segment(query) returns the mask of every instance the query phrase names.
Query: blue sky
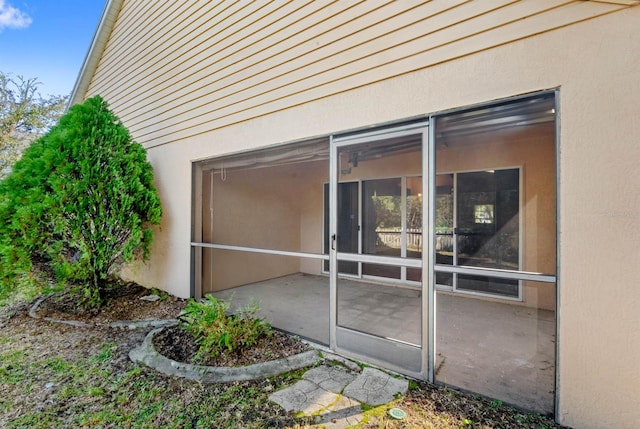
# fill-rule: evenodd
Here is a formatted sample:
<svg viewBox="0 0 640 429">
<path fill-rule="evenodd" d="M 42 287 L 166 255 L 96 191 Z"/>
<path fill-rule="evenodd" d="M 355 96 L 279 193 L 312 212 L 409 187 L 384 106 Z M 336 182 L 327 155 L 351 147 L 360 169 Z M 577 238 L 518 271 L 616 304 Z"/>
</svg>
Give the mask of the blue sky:
<svg viewBox="0 0 640 429">
<path fill-rule="evenodd" d="M 39 87 L 39 92 L 43 95 L 68 95 L 72 89 L 91 42 L 105 4 L 107 0 L 0 0 L 0 71 L 14 75 L 21 75 L 25 78 L 37 78 L 42 83 Z"/>
</svg>

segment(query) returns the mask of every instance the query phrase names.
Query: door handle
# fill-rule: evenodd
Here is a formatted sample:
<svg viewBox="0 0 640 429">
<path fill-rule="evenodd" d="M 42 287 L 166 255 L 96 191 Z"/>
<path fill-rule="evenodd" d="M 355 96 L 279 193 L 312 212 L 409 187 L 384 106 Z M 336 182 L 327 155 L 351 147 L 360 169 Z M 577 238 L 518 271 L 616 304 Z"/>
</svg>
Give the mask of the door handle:
<svg viewBox="0 0 640 429">
<path fill-rule="evenodd" d="M 333 234 L 331 237 L 331 248 L 332 250 L 336 250 L 336 248 L 335 246 L 337 237 L 336 234 Z"/>
</svg>

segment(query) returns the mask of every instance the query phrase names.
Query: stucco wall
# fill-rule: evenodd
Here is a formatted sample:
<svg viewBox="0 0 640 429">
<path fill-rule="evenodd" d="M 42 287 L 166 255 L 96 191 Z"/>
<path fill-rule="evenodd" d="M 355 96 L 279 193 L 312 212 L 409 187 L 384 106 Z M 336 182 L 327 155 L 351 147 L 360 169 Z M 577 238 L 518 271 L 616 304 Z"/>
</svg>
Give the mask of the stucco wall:
<svg viewBox="0 0 640 429">
<path fill-rule="evenodd" d="M 640 383 L 640 276 L 636 268 L 640 259 L 640 170 L 637 163 L 640 158 L 640 86 L 638 79 L 640 68 L 640 7 L 633 8 L 453 60 L 233 125 L 150 149 L 149 158 L 154 165 L 164 210 L 162 225 L 158 228 L 149 266 L 132 269 L 136 280 L 184 296 L 188 295 L 190 256 L 191 161 L 202 158 L 424 114 L 548 88 L 560 88 L 559 287 L 558 419 L 566 425 L 583 428 L 630 428 L 639 426 L 638 387 Z"/>
<path fill-rule="evenodd" d="M 303 192 L 300 179 L 301 169 L 294 167 L 286 166 L 277 168 L 252 169 L 226 172 L 224 178 L 219 174 L 213 175 L 213 200 L 211 205 L 207 194 L 203 196 L 203 225 L 210 222 L 209 214 L 213 214 L 213 231 L 209 237 L 203 236 L 206 241 L 230 245 L 293 251 L 299 250 L 301 226 L 299 195 Z M 216 291 L 264 279 L 279 277 L 299 271 L 299 262 L 297 258 L 219 250 L 213 251 L 207 250 L 203 263 L 204 267 L 212 263 L 209 257 L 213 256 L 212 282 L 208 285 L 203 284 L 203 292 Z"/>
</svg>

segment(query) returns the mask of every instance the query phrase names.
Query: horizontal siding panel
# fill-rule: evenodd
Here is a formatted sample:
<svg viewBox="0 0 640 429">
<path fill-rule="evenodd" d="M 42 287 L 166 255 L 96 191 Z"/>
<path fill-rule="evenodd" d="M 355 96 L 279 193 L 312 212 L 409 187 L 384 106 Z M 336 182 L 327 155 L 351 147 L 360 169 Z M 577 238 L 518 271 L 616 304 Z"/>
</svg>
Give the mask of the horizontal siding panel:
<svg viewBox="0 0 640 429">
<path fill-rule="evenodd" d="M 251 9 L 239 2 L 234 8 L 226 9 L 220 13 L 216 9 L 199 11 L 201 15 L 194 15 L 183 26 L 160 37 L 156 41 L 154 49 L 142 55 L 133 56 L 134 62 L 127 64 L 127 68 L 123 73 L 131 82 L 126 88 L 129 92 L 122 95 L 121 98 L 127 99 L 129 93 L 133 94 L 148 93 L 156 90 L 157 85 L 165 84 L 165 88 L 171 86 L 171 82 L 178 82 L 195 67 L 207 67 L 212 63 L 206 59 L 220 47 L 215 45 L 233 40 L 231 32 L 238 32 L 238 26 L 249 26 L 280 7 L 281 2 L 253 2 Z"/>
<path fill-rule="evenodd" d="M 112 32 L 112 36 L 114 40 L 112 52 L 116 58 L 129 53 L 132 43 L 139 44 L 141 40 L 148 36 L 152 36 L 155 32 L 153 22 L 159 23 L 168 17 L 176 6 L 176 0 L 171 0 L 164 4 L 160 3 L 146 3 L 138 4 L 125 1 L 118 20 Z M 109 60 L 105 58 L 106 65 L 110 65 Z"/>
<path fill-rule="evenodd" d="M 431 50 L 457 40 L 467 38 L 495 27 L 496 22 L 506 22 L 519 19 L 530 11 L 530 4 L 510 1 L 498 2 L 476 2 L 471 9 L 464 11 L 459 8 L 449 10 L 424 22 L 417 22 L 381 37 L 374 38 L 366 43 L 357 43 L 353 40 L 344 40 L 344 51 L 340 52 L 348 62 L 337 64 L 332 55 L 324 56 L 309 65 L 296 69 L 294 63 L 284 63 L 284 71 L 277 67 L 273 67 L 246 80 L 242 79 L 242 74 L 231 76 L 229 80 L 222 82 L 222 89 L 195 97 L 190 102 L 178 104 L 167 103 L 164 107 L 154 110 L 153 115 L 143 118 L 151 121 L 143 124 L 146 128 L 155 128 L 158 120 L 163 120 L 174 115 L 178 106 L 183 110 L 181 116 L 187 119 L 186 126 L 218 113 L 225 114 L 226 110 L 235 106 L 239 109 L 243 109 L 252 102 L 260 102 L 262 97 L 278 98 L 327 82 L 331 82 L 378 66 L 385 63 L 421 52 Z M 144 136 L 145 130 L 139 127 L 138 118 L 128 118 L 127 124 L 136 135 Z M 558 0 L 538 0 L 535 5 L 543 10 L 558 6 Z M 426 36 L 415 38 L 416 34 L 424 33 L 426 28 L 431 30 Z M 499 6 L 510 6 L 498 10 Z M 496 14 L 500 14 L 500 20 L 496 19 Z M 175 116 L 174 120 L 182 119 Z"/>
<path fill-rule="evenodd" d="M 152 73 L 153 67 L 162 62 L 166 55 L 173 50 L 183 55 L 188 54 L 187 50 L 180 50 L 182 46 L 190 42 L 203 25 L 216 26 L 225 26 L 225 21 L 249 7 L 249 3 L 219 4 L 210 9 L 202 6 L 203 2 L 180 2 L 176 8 L 163 8 L 162 14 L 156 17 L 150 16 L 142 23 L 135 22 L 133 26 L 126 24 L 122 27 L 137 29 L 135 37 L 126 33 L 115 39 L 114 47 L 105 52 L 105 63 L 110 73 L 104 76 L 100 90 L 107 91 L 111 89 L 110 85 L 117 88 L 122 78 L 126 78 L 130 86 L 136 83 L 138 76 L 149 77 Z M 146 4 L 138 2 L 134 4 L 142 5 Z M 249 9 L 248 13 L 252 13 L 253 9 Z M 190 5 L 185 10 L 184 5 Z M 242 19 L 242 15 L 237 18 Z"/>
<path fill-rule="evenodd" d="M 131 64 L 138 62 L 145 66 L 144 59 L 152 49 L 156 48 L 157 40 L 167 32 L 180 27 L 180 21 L 175 18 L 182 13 L 189 13 L 194 9 L 189 1 L 178 5 L 178 9 L 160 8 L 152 15 L 143 11 L 138 11 L 145 19 L 133 20 L 131 24 L 124 23 L 117 29 L 126 28 L 127 32 L 114 36 L 114 46 L 105 52 L 103 61 L 105 70 L 109 70 L 109 74 L 105 74 L 95 83 L 103 91 L 108 91 L 120 84 L 123 77 L 131 79 Z"/>
<path fill-rule="evenodd" d="M 180 81 L 179 87 L 174 89 L 192 93 L 191 108 L 217 103 L 226 97 L 244 93 L 251 90 L 262 91 L 270 91 L 270 82 L 276 85 L 285 86 L 294 81 L 348 64 L 357 59 L 372 55 L 382 48 L 404 43 L 424 31 L 419 21 L 442 11 L 433 7 L 431 3 L 404 12 L 385 20 L 392 12 L 386 8 L 373 11 L 374 17 L 367 15 L 361 19 L 374 18 L 378 22 L 363 32 L 360 25 L 338 27 L 291 49 L 283 50 L 283 45 L 289 45 L 293 39 L 289 38 L 277 46 L 282 51 L 274 56 L 269 49 L 261 50 L 259 54 L 250 57 L 244 62 L 232 62 L 227 67 L 227 61 L 215 61 L 217 71 L 204 76 L 197 75 L 184 81 Z M 147 119 L 156 113 L 163 113 L 185 103 L 184 95 L 161 93 L 147 98 L 148 104 L 134 116 L 130 118 L 130 127 Z M 379 38 L 388 35 L 385 41 Z M 246 65 L 246 61 L 251 61 L 250 66 Z M 234 61 L 233 57 L 228 61 Z"/>
<path fill-rule="evenodd" d="M 262 3 L 259 9 L 232 9 L 224 2 L 225 10 L 211 26 L 210 15 L 222 9 L 199 8 L 200 15 L 185 17 L 171 28 L 166 27 L 152 37 L 145 37 L 145 30 L 113 33 L 89 93 L 101 93 L 139 141 L 148 147 L 164 144 L 321 98 L 507 43 L 620 9 L 621 5 L 565 0 L 485 0 L 420 2 L 400 1 L 388 3 L 374 1 L 325 3 L 279 2 Z M 139 18 L 143 9 L 132 7 L 124 14 L 128 4 L 139 6 L 139 2 L 127 1 L 121 15 L 129 19 Z M 113 48 L 128 41 L 126 54 Z M 165 10 L 154 19 L 169 13 Z"/>
<path fill-rule="evenodd" d="M 217 113 L 218 117 L 210 122 L 206 122 L 186 127 L 184 123 L 172 126 L 169 134 L 164 128 L 145 135 L 136 135 L 139 141 L 149 147 L 170 142 L 206 132 L 210 130 L 243 121 L 324 97 L 328 94 L 336 94 L 362 85 L 362 82 L 372 83 L 396 75 L 423 68 L 469 54 L 469 46 L 465 44 L 465 39 L 445 46 L 370 69 L 360 74 L 353 75 L 343 79 L 334 81 L 312 88 L 304 89 L 300 92 L 259 105 L 253 99 L 244 110 L 229 109 Z M 557 28 L 573 23 L 576 19 L 583 20 L 593 17 L 593 9 L 583 7 L 581 4 L 574 4 L 568 22 L 566 12 L 554 15 L 548 13 L 537 17 L 536 29 L 541 24 Z M 514 36 L 514 29 L 501 27 L 483 35 L 477 41 L 475 52 L 486 49 L 487 44 L 494 46 L 499 42 L 505 43 L 504 34 Z M 515 40 L 529 36 L 533 23 L 514 23 L 510 26 L 522 25 Z M 600 13 L 606 13 L 617 9 L 610 7 Z M 173 120 L 169 119 L 168 124 Z"/>
<path fill-rule="evenodd" d="M 172 19 L 175 12 L 172 7 L 167 7 L 172 3 L 164 4 L 160 3 L 138 4 L 133 2 L 125 1 L 119 17 L 112 31 L 111 42 L 103 54 L 100 66 L 96 71 L 95 85 L 99 86 L 109 81 L 116 75 L 121 65 L 117 62 L 127 58 L 136 57 L 144 47 L 145 39 L 148 44 L 153 44 L 153 39 L 157 34 L 159 28 L 164 28 Z M 109 73 L 102 73 L 103 69 Z M 134 4 L 138 7 L 129 7 Z"/>
<path fill-rule="evenodd" d="M 286 27 L 291 21 L 293 15 L 304 15 L 306 11 L 301 12 L 302 6 L 291 15 L 287 9 L 280 7 L 268 15 L 258 17 L 250 26 L 246 26 L 231 37 L 224 34 L 215 34 L 216 28 L 198 35 L 189 45 L 181 46 L 178 51 L 164 57 L 163 61 L 156 63 L 154 68 L 149 75 L 138 81 L 127 90 L 135 93 L 144 92 L 149 103 L 154 100 L 154 96 L 162 98 L 175 94 L 182 88 L 191 83 L 200 82 L 211 70 L 214 63 L 216 69 L 223 67 L 222 60 L 226 63 L 230 61 L 237 62 L 238 58 L 228 58 L 238 51 L 242 52 L 249 47 L 255 51 L 260 52 L 259 46 L 253 46 L 266 36 L 259 30 L 274 24 L 280 26 L 279 30 Z M 123 101 L 119 108 L 125 111 L 136 104 L 124 94 Z M 322 6 L 318 5 L 310 12 L 315 12 Z M 158 95 L 162 90 L 166 90 L 166 94 Z M 210 41 L 216 39 L 215 43 Z M 271 4 L 280 4 L 276 2 Z"/>
<path fill-rule="evenodd" d="M 186 83 L 195 82 L 202 86 L 202 79 L 213 72 L 222 69 L 226 65 L 244 61 L 260 62 L 276 49 L 287 49 L 306 37 L 311 39 L 326 28 L 341 25 L 345 20 L 352 19 L 351 14 L 365 15 L 372 8 L 379 7 L 378 2 L 363 2 L 356 8 L 347 7 L 350 2 L 336 2 L 333 6 L 325 7 L 319 2 L 311 2 L 308 8 L 301 10 L 295 10 L 281 22 L 265 22 L 265 33 L 246 36 L 242 33 L 231 36 L 227 34 L 216 34 L 217 28 L 212 28 L 201 36 L 207 43 L 194 43 L 194 54 L 186 56 L 176 52 L 166 58 L 164 65 L 143 81 L 141 86 L 134 84 L 131 88 L 136 91 L 144 91 L 147 98 L 153 96 L 163 90 L 168 92 L 159 95 L 160 99 L 172 95 Z M 118 106 L 125 112 L 128 107 L 126 103 Z M 259 70 L 265 70 L 263 65 Z"/>
<path fill-rule="evenodd" d="M 326 46 L 312 38 L 313 44 L 318 44 L 322 47 L 305 54 L 307 46 L 292 53 L 283 52 L 284 58 L 278 56 L 278 62 L 272 57 L 267 67 L 261 65 L 253 69 L 243 70 L 227 76 L 225 80 L 217 82 L 219 89 L 192 92 L 190 102 L 186 102 L 187 96 L 182 96 L 177 104 L 169 104 L 169 100 L 163 98 L 164 106 L 163 111 L 155 111 L 145 119 L 164 117 L 164 113 L 179 105 L 192 110 L 204 106 L 213 106 L 217 109 L 239 100 L 243 100 L 260 94 L 289 86 L 304 79 L 316 77 L 323 73 L 335 74 L 337 69 L 349 73 L 355 61 L 377 62 L 384 59 L 374 55 L 393 46 L 403 44 L 429 29 L 436 32 L 438 25 L 449 26 L 450 22 L 439 17 L 435 23 L 419 23 L 411 28 L 407 28 L 407 21 L 413 20 L 416 10 L 412 9 L 403 16 L 404 22 L 399 22 L 397 26 L 401 30 L 386 35 L 384 39 L 380 38 L 386 31 L 378 32 L 379 28 L 384 29 L 384 20 L 391 13 L 385 9 L 375 11 L 377 19 L 383 22 L 377 26 L 370 26 L 367 32 L 354 32 L 354 28 L 359 29 L 365 27 L 364 23 L 374 20 L 370 15 L 359 17 L 363 24 L 353 21 L 348 25 L 331 30 L 338 33 L 329 33 Z M 501 2 L 482 2 L 482 6 L 485 10 L 492 10 L 496 7 L 515 2 L 510 0 Z M 468 14 L 454 15 L 451 19 L 465 20 L 479 11 L 474 7 Z M 132 117 L 127 124 L 135 131 L 140 119 Z M 428 18 L 442 11 L 435 9 Z M 221 104 L 225 97 L 234 97 Z M 387 51 L 386 55 L 392 56 L 396 53 Z M 434 9 L 425 7 L 425 10 Z"/>
<path fill-rule="evenodd" d="M 638 5 L 640 2 L 640 0 L 589 0 L 592 1 L 614 4 L 630 6 Z"/>
<path fill-rule="evenodd" d="M 197 19 L 188 16 L 188 22 L 162 37 L 156 38 L 155 48 L 144 55 L 135 56 L 137 64 L 127 64 L 126 73 L 131 80 L 129 88 L 134 94 L 145 90 L 144 86 L 156 86 L 158 78 L 168 79 L 171 74 L 185 70 L 189 70 L 189 62 L 194 53 L 205 51 L 212 48 L 208 39 L 216 37 L 224 42 L 241 25 L 246 26 L 250 25 L 257 19 L 269 14 L 280 2 L 241 2 L 235 7 L 226 9 L 218 13 L 214 11 L 208 11 Z M 203 28 L 209 28 L 210 34 L 202 34 Z M 173 63 L 169 64 L 168 59 L 173 59 Z"/>
</svg>

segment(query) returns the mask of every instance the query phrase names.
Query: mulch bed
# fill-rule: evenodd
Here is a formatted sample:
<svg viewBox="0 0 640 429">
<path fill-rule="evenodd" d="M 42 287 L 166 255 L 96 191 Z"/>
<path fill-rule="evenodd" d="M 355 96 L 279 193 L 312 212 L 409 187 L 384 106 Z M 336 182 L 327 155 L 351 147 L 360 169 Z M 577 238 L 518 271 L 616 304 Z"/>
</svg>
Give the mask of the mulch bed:
<svg viewBox="0 0 640 429">
<path fill-rule="evenodd" d="M 135 320 L 168 319 L 176 318 L 185 305 L 187 301 L 160 292 L 162 299 L 152 302 L 139 299 L 155 292 L 132 282 L 113 282 L 107 290 L 105 303 L 101 308 L 90 310 L 80 309 L 77 304 L 80 300 L 78 293 L 68 291 L 50 296 L 41 303 L 37 313 L 41 316 L 57 319 L 70 320 L 99 324 L 122 320 Z"/>
<path fill-rule="evenodd" d="M 249 348 L 239 349 L 232 351 L 225 350 L 217 356 L 199 360 L 194 359 L 199 348 L 192 335 L 178 326 L 165 328 L 154 336 L 153 343 L 156 350 L 162 355 L 176 361 L 208 366 L 225 367 L 244 366 L 273 360 L 290 356 L 310 350 L 309 346 L 298 339 L 274 330 L 272 336 L 262 336 L 255 345 Z"/>
<path fill-rule="evenodd" d="M 75 320 L 99 325 L 121 320 L 175 319 L 186 304 L 185 300 L 161 293 L 162 299 L 150 302 L 140 299 L 155 292 L 134 283 L 116 282 L 108 289 L 104 306 L 96 310 L 80 310 L 77 305 L 79 297 L 70 291 L 48 297 L 40 304 L 38 315 L 60 320 Z M 199 360 L 194 359 L 199 348 L 192 335 L 179 327 L 167 327 L 154 336 L 154 346 L 159 353 L 168 358 L 181 362 L 210 366 L 245 366 L 291 356 L 309 350 L 309 346 L 298 339 L 277 331 L 270 336 L 263 336 L 254 347 L 230 352 L 226 350 L 217 356 Z"/>
</svg>

